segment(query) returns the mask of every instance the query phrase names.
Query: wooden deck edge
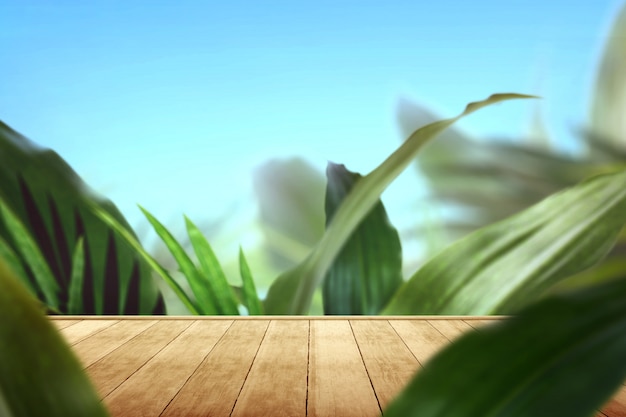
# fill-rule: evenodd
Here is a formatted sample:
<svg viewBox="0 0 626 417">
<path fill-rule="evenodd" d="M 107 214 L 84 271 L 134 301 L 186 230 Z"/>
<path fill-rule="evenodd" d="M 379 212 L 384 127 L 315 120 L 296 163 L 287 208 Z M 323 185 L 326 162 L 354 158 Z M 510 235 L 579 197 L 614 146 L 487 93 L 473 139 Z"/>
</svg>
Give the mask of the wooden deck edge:
<svg viewBox="0 0 626 417">
<path fill-rule="evenodd" d="M 295 316 L 283 315 L 257 316 L 236 316 L 216 315 L 212 316 L 200 315 L 196 316 L 192 315 L 177 316 L 161 315 L 152 316 L 146 315 L 51 315 L 47 315 L 52 320 L 156 320 L 154 319 L 163 320 L 501 320 L 510 317 L 502 315 L 486 316 L 457 316 L 435 315 L 418 315 L 386 316 L 382 315 L 372 316 L 361 315 L 347 316 L 313 316 L 299 315 Z"/>
</svg>

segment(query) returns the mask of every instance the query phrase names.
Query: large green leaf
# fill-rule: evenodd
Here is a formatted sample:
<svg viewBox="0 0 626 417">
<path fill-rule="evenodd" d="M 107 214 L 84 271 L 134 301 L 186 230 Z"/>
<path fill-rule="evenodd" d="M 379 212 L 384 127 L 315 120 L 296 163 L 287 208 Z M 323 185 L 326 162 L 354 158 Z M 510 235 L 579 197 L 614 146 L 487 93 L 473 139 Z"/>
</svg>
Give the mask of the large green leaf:
<svg viewBox="0 0 626 417">
<path fill-rule="evenodd" d="M 432 314 L 473 315 L 510 313 L 533 301 L 560 280 L 588 268 L 603 258 L 613 246 L 621 229 L 626 222 L 626 170 L 616 173 L 596 176 L 550 197 L 519 214 L 484 228 L 451 245 L 436 255 L 403 285 L 385 309 L 384 314 Z"/>
<path fill-rule="evenodd" d="M 59 302 L 61 312 L 66 312 L 73 256 L 79 237 L 84 237 L 85 270 L 83 284 L 83 314 L 164 314 L 164 307 L 162 298 L 151 276 L 149 267 L 125 241 L 116 236 L 108 226 L 88 208 L 93 203 L 111 215 L 132 235 L 132 230 L 119 211 L 109 200 L 103 199 L 91 192 L 74 171 L 54 151 L 41 149 L 0 121 L 0 197 L 33 238 L 44 258 L 60 291 Z M 18 255 L 17 243 L 5 225 L 0 221 L 0 236 Z M 25 258 L 20 256 L 23 268 L 29 276 L 30 282 L 35 283 L 31 266 Z"/>
<path fill-rule="evenodd" d="M 390 299 L 402 282 L 402 248 L 397 230 L 391 224 L 382 203 L 379 199 L 375 206 L 367 215 L 352 234 L 333 263 L 324 280 L 322 290 L 324 314 L 353 315 L 365 314 L 372 315 L 378 314 Z M 353 187 L 361 179 L 361 175 L 348 171 L 344 165 L 329 163 L 327 170 L 328 182 L 326 196 L 326 205 L 327 225 L 331 222 L 337 209 Z"/>
<path fill-rule="evenodd" d="M 302 263 L 278 277 L 270 287 L 265 302 L 265 311 L 269 314 L 305 314 L 309 309 L 314 291 L 319 286 L 338 253 L 358 225 L 374 206 L 385 189 L 410 163 L 424 144 L 435 137 L 459 119 L 483 107 L 506 100 L 521 98 L 531 98 L 532 96 L 516 94 L 495 94 L 482 101 L 470 103 L 462 113 L 456 117 L 429 124 L 417 130 L 391 155 L 380 165 L 358 182 L 343 202 L 321 240 L 310 254 Z"/>
<path fill-rule="evenodd" d="M 508 417 L 551 417 L 556 416 L 589 417 L 606 402 L 626 377 L 626 280 L 622 279 L 598 287 L 551 297 L 527 308 L 515 317 L 464 336 L 429 361 L 426 365 L 384 412 L 385 417 L 448 417 L 471 416 Z"/>
<path fill-rule="evenodd" d="M 4 417 L 30 417 L 37 416 L 60 417 L 101 417 L 107 414 L 78 360 L 49 321 L 41 313 L 35 299 L 8 269 L 4 262 L 0 260 L 0 325 L 0 415 Z"/>
</svg>

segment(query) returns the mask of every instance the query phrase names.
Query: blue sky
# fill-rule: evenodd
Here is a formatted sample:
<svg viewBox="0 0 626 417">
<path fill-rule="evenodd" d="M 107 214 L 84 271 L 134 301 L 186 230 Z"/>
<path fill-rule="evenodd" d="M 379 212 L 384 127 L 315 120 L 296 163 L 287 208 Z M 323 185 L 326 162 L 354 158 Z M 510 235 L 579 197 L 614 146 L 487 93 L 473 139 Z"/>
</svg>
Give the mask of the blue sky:
<svg viewBox="0 0 626 417">
<path fill-rule="evenodd" d="M 613 0 L 577 1 L 554 0 L 412 1 L 201 1 L 42 1 L 4 0 L 1 5 L 0 60 L 3 64 L 0 86 L 0 119 L 39 144 L 56 150 L 93 188 L 111 198 L 134 225 L 143 218 L 135 204 L 140 203 L 165 222 L 181 222 L 182 212 L 199 221 L 225 212 L 233 201 L 251 196 L 252 170 L 270 157 L 304 156 L 322 170 L 328 160 L 346 164 L 349 169 L 366 174 L 398 146 L 400 139 L 394 108 L 400 96 L 413 100 L 448 118 L 459 113 L 467 102 L 482 99 L 495 92 L 517 92 L 543 95 L 541 105 L 551 134 L 561 147 L 572 152 L 570 126 L 585 122 L 594 73 L 607 30 L 621 2 Z M 508 102 L 465 119 L 458 126 L 477 138 L 496 136 L 517 137 L 525 133 L 532 111 L 531 102 Z M 395 186 L 395 194 L 406 195 L 400 184 Z"/>
</svg>

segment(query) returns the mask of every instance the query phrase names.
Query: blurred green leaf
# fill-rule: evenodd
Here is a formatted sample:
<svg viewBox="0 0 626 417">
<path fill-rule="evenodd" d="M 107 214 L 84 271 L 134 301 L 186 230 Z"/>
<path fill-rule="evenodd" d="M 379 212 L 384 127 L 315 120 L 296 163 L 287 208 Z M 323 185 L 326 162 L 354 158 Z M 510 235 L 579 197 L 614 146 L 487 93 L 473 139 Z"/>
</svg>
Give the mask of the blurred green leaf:
<svg viewBox="0 0 626 417">
<path fill-rule="evenodd" d="M 402 286 L 385 309 L 384 314 L 435 314 L 470 315 L 509 314 L 535 300 L 558 281 L 590 267 L 602 259 L 613 246 L 626 220 L 626 170 L 619 173 L 593 177 L 565 191 L 558 193 L 517 215 L 479 230 L 444 249 L 428 262 Z"/>
<path fill-rule="evenodd" d="M 0 384 L 0 414 L 4 417 L 32 417 L 36 416 L 59 417 L 103 417 L 108 415 L 78 360 L 53 326 L 39 310 L 36 299 L 31 296 L 0 259 L 0 318 Z"/>
<path fill-rule="evenodd" d="M 603 140 L 622 151 L 626 151 L 626 120 L 624 116 L 626 112 L 626 4 L 623 4 L 616 17 L 608 36 L 598 70 L 595 88 L 592 93 L 591 106 L 590 129 Z"/>
<path fill-rule="evenodd" d="M 17 276 L 21 283 L 35 296 L 37 296 L 37 291 L 33 284 L 30 281 L 26 272 L 22 266 L 21 262 L 17 255 L 13 251 L 9 245 L 0 237 L 0 259 L 4 260 L 7 265 L 12 272 Z"/>
<path fill-rule="evenodd" d="M 110 228 L 91 212 L 89 205 L 96 205 L 113 217 L 128 233 L 133 234 L 132 230 L 119 211 L 110 201 L 96 196 L 63 159 L 53 151 L 40 148 L 0 121 L 0 197 L 32 237 L 43 257 L 54 279 L 49 285 L 56 285 L 60 288 L 59 299 L 61 313 L 66 311 L 73 254 L 79 237 L 84 236 L 85 269 L 83 298 L 85 314 L 161 314 L 165 312 L 162 298 L 150 274 L 150 269 L 130 246 L 113 234 Z M 0 222 L 0 235 L 19 257 L 26 273 L 30 275 L 29 262 L 23 258 L 5 225 Z M 34 276 L 28 276 L 29 281 L 35 284 Z M 43 291 L 38 289 L 37 294 L 43 295 Z"/>
<path fill-rule="evenodd" d="M 73 315 L 80 315 L 83 310 L 83 303 L 82 299 L 84 275 L 84 252 L 83 239 L 81 236 L 76 245 L 72 259 L 72 271 L 69 285 L 69 289 L 68 314 Z"/>
<path fill-rule="evenodd" d="M 243 251 L 240 247 L 239 257 L 240 265 L 240 272 L 242 280 L 243 298 L 243 304 L 248 310 L 249 315 L 263 315 L 263 307 L 258 295 L 254 281 Z"/>
<path fill-rule="evenodd" d="M 210 245 L 199 229 L 195 226 L 191 220 L 185 217 L 186 226 L 189 238 L 200 263 L 202 274 L 202 282 L 205 288 L 211 292 L 213 298 L 218 306 L 219 314 L 232 315 L 237 315 L 239 314 L 236 296 L 230 286 L 219 262 Z"/>
<path fill-rule="evenodd" d="M 516 94 L 494 94 L 485 100 L 468 104 L 465 110 L 459 116 L 430 124 L 419 129 L 379 166 L 359 181 L 346 198 L 322 238 L 313 251 L 302 263 L 278 277 L 269 288 L 264 307 L 267 314 L 305 314 L 309 309 L 313 293 L 322 281 L 335 258 L 358 225 L 374 206 L 385 189 L 410 163 L 421 147 L 459 119 L 483 107 L 506 100 L 521 98 L 532 98 L 532 96 Z"/>
<path fill-rule="evenodd" d="M 607 401 L 626 377 L 626 282 L 622 279 L 594 288 L 551 297 L 526 308 L 518 316 L 465 335 L 432 358 L 384 412 L 385 417 L 449 417 L 472 416 L 513 417 L 550 417 L 554 416 L 589 417 Z"/>
<path fill-rule="evenodd" d="M 339 253 L 328 272 L 323 283 L 323 302 L 325 314 L 346 315 L 357 315 L 361 314 L 374 315 L 379 313 L 402 283 L 402 250 L 397 230 L 391 225 L 382 202 L 379 200 L 354 231 Z M 361 179 L 361 175 L 348 171 L 344 165 L 329 163 L 327 170 L 328 182 L 326 196 L 326 205 L 327 225 L 331 222 L 336 211 L 355 184 Z"/>
<path fill-rule="evenodd" d="M 285 160 L 270 160 L 256 170 L 254 174 L 254 189 L 259 206 L 259 216 L 261 223 L 261 229 L 265 238 L 266 251 L 277 270 L 283 271 L 303 261 L 324 233 L 324 214 L 323 201 L 325 189 L 325 177 L 302 158 L 292 158 Z"/>
</svg>

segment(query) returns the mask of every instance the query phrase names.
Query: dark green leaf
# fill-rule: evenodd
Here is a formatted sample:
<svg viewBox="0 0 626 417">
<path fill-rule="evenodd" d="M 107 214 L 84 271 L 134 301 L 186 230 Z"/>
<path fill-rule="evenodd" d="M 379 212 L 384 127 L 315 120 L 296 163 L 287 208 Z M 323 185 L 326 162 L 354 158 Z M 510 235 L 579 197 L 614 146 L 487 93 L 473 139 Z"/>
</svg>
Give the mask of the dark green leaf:
<svg viewBox="0 0 626 417">
<path fill-rule="evenodd" d="M 78 360 L 53 326 L 40 312 L 36 299 L 32 297 L 7 268 L 4 262 L 0 260 L 0 316 L 0 381 L 0 414 L 4 417 L 32 417 L 36 416 L 57 417 L 103 417 L 108 415 Z"/>
<path fill-rule="evenodd" d="M 626 283 L 624 279 L 590 289 L 551 297 L 529 307 L 513 318 L 464 336 L 433 358 L 384 412 L 385 417 L 449 417 L 470 416 L 493 417 L 551 417 L 556 416 L 589 417 L 606 402 L 626 377 Z"/>
<path fill-rule="evenodd" d="M 379 199 L 374 208 L 370 211 L 352 234 L 333 263 L 324 281 L 322 294 L 325 314 L 346 315 L 374 315 L 379 313 L 402 283 L 402 250 L 397 230 L 391 224 L 382 203 Z M 327 170 L 328 182 L 326 196 L 326 207 L 327 223 L 330 223 L 336 211 L 349 192 L 360 179 L 360 175 L 349 171 L 342 165 L 329 163 Z"/>
<path fill-rule="evenodd" d="M 44 258 L 60 290 L 59 299 L 61 309 L 64 313 L 67 306 L 72 259 L 78 237 L 84 236 L 85 269 L 84 280 L 84 314 L 116 314 L 120 313 L 139 314 L 164 314 L 162 298 L 151 276 L 149 267 L 125 241 L 116 236 L 109 242 L 110 228 L 88 208 L 92 204 L 107 212 L 131 234 L 132 230 L 119 211 L 110 201 L 96 196 L 58 154 L 50 150 L 41 149 L 0 121 L 0 197 L 29 232 Z M 0 235 L 15 252 L 19 252 L 6 227 L 0 223 Z M 21 258 L 23 266 L 28 264 L 25 259 Z M 44 293 L 38 288 L 38 295 Z"/>
<path fill-rule="evenodd" d="M 601 260 L 612 247 L 626 220 L 626 171 L 618 173 L 596 176 L 576 186 L 554 195 L 519 214 L 475 232 L 448 247 L 436 255 L 402 286 L 385 310 L 384 314 L 440 314 L 465 315 L 508 314 L 535 300 L 557 282 L 589 267 Z"/>
</svg>

